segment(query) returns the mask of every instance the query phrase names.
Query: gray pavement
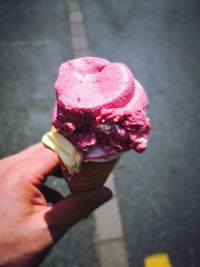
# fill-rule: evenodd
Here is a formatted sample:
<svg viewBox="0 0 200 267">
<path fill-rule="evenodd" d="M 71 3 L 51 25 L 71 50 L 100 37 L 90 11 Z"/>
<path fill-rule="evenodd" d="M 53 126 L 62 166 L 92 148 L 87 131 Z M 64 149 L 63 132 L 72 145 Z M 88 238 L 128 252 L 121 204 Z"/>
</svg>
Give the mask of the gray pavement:
<svg viewBox="0 0 200 267">
<path fill-rule="evenodd" d="M 199 33 L 200 23 L 199 14 L 200 8 L 199 1 L 143 1 L 114 1 L 106 0 L 101 1 L 83 0 L 82 5 L 85 14 L 86 26 L 92 55 L 108 58 L 113 61 L 121 61 L 127 63 L 134 72 L 135 76 L 146 88 L 149 98 L 149 113 L 152 123 L 152 132 L 150 137 L 148 150 L 144 154 L 128 153 L 123 157 L 116 171 L 116 181 L 119 197 L 126 242 L 130 265 L 138 267 L 143 266 L 143 259 L 148 255 L 159 252 L 167 252 L 174 267 L 200 267 L 200 180 L 199 176 L 200 170 L 200 158 L 199 154 L 200 144 L 199 134 L 200 117 L 199 62 L 200 58 L 199 41 Z"/>
<path fill-rule="evenodd" d="M 200 158 L 199 154 L 200 144 L 199 134 L 200 117 L 199 62 L 200 58 L 199 45 L 199 35 L 200 21 L 199 17 L 200 5 L 198 0 L 167 1 L 127 0 L 122 1 L 116 0 L 82 0 L 81 2 L 91 54 L 96 56 L 105 57 L 113 61 L 122 61 L 132 69 L 136 77 L 145 87 L 149 97 L 149 116 L 152 122 L 152 130 L 147 151 L 142 154 L 130 152 L 123 156 L 115 172 L 115 178 L 122 217 L 127 253 L 131 267 L 142 267 L 145 257 L 155 253 L 164 252 L 168 254 L 174 267 L 200 267 L 200 178 Z M 55 97 L 53 87 L 59 64 L 72 56 L 67 13 L 67 0 L 38 0 L 0 0 L 0 7 L 0 79 L 2 85 L 0 91 L 0 121 L 2 125 L 0 139 L 0 157 L 16 152 L 30 144 L 37 142 L 50 125 L 50 116 Z M 92 217 L 71 229 L 52 251 L 49 256 L 41 266 L 60 266 L 94 267 L 99 266 L 93 240 L 94 222 Z M 51 178 L 49 183 L 67 194 L 65 183 Z"/>
<path fill-rule="evenodd" d="M 2 157 L 19 151 L 27 146 L 39 141 L 44 133 L 50 128 L 52 110 L 55 99 L 54 85 L 57 75 L 59 65 L 64 61 L 72 57 L 70 45 L 69 29 L 67 13 L 67 3 L 62 0 L 37 0 L 33 1 L 22 0 L 18 1 L 12 0 L 0 0 L 0 56 L 1 60 L 0 65 L 0 78 L 1 82 L 0 97 L 0 120 L 1 124 L 0 145 L 0 156 Z M 54 248 L 46 260 L 41 266 L 45 267 L 84 266 L 92 267 L 98 265 L 93 245 L 93 220 L 91 218 L 77 225 L 67 233 L 64 237 Z M 64 181 L 56 180 L 51 177 L 49 183 L 60 190 L 63 193 L 67 193 L 66 183 Z"/>
</svg>

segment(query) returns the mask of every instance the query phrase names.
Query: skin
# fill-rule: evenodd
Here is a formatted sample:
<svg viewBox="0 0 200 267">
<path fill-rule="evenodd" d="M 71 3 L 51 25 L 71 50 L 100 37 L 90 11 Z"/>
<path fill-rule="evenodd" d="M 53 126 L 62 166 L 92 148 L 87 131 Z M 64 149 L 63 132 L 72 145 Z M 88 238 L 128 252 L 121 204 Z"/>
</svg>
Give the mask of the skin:
<svg viewBox="0 0 200 267">
<path fill-rule="evenodd" d="M 0 266 L 5 267 L 26 267 L 37 266 L 47 255 L 50 250 L 65 233 L 68 229 L 82 219 L 87 218 L 92 211 L 107 201 L 112 197 L 112 192 L 107 188 L 103 187 L 93 191 L 81 192 L 72 194 L 63 198 L 59 193 L 52 189 L 50 189 L 44 185 L 48 175 L 57 173 L 59 160 L 56 154 L 39 143 L 30 147 L 15 155 L 0 160 L 0 255 Z M 49 206 L 47 199 L 56 204 Z"/>
</svg>

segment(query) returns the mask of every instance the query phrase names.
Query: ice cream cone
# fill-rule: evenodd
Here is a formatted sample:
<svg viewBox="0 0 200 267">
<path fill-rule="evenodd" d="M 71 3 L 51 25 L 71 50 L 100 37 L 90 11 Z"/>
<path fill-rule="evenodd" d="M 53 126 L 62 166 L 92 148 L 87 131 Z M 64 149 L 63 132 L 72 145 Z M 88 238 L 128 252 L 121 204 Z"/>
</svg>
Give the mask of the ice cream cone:
<svg viewBox="0 0 200 267">
<path fill-rule="evenodd" d="M 59 156 L 61 169 L 71 191 L 72 192 L 89 190 L 93 190 L 98 188 L 102 186 L 115 166 L 121 155 L 121 153 L 110 156 L 107 155 L 107 160 L 104 153 L 104 157 L 93 157 L 88 160 L 81 159 L 81 156 L 73 145 L 65 138 L 60 135 L 55 127 L 51 127 L 51 132 L 45 134 L 42 139 L 43 144 L 47 147 L 54 151 Z M 99 154 L 95 154 L 95 156 L 99 156 Z M 74 157 L 76 155 L 79 157 Z"/>
<path fill-rule="evenodd" d="M 105 59 L 93 57 L 82 57 L 65 62 L 60 66 L 57 80 L 55 84 L 56 96 L 56 102 L 52 118 L 52 122 L 53 128 L 51 132 L 46 133 L 42 139 L 44 145 L 56 152 L 59 157 L 62 170 L 71 191 L 79 191 L 95 189 L 103 185 L 121 155 L 128 150 L 133 149 L 138 152 L 142 152 L 146 149 L 148 136 L 150 129 L 150 122 L 146 115 L 146 110 L 148 103 L 148 99 L 142 86 L 134 77 L 131 71 L 125 64 L 119 62 L 112 63 Z"/>
<path fill-rule="evenodd" d="M 82 163 L 82 168 L 80 173 L 75 177 L 69 177 L 68 172 L 62 162 L 61 161 L 61 166 L 66 180 L 71 191 L 72 192 L 91 190 L 92 190 L 96 189 L 104 185 L 105 182 L 111 172 L 115 166 L 119 158 L 108 161 L 100 162 L 98 162 L 90 161 Z"/>
</svg>

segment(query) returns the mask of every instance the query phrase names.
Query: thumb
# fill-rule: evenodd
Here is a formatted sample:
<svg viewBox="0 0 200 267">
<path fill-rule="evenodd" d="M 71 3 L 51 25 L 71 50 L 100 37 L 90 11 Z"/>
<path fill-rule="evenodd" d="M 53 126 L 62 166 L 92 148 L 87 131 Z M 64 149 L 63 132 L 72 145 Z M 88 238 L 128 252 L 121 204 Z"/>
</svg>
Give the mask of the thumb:
<svg viewBox="0 0 200 267">
<path fill-rule="evenodd" d="M 74 193 L 66 197 L 62 200 L 53 206 L 45 212 L 44 218 L 48 226 L 48 229 L 54 242 L 60 239 L 68 229 L 79 221 L 88 217 L 90 213 L 98 207 L 112 198 L 112 191 L 106 187 L 102 187 L 94 191 L 87 191 Z"/>
</svg>

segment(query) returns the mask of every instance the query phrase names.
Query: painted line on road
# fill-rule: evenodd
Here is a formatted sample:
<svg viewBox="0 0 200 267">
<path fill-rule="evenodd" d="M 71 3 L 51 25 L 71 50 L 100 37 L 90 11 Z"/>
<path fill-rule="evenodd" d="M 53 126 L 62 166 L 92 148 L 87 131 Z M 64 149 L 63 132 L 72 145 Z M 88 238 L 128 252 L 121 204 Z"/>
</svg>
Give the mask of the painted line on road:
<svg viewBox="0 0 200 267">
<path fill-rule="evenodd" d="M 113 192 L 113 197 L 110 201 L 99 208 L 94 212 L 95 230 L 94 238 L 97 255 L 99 259 L 100 265 L 103 267 L 109 267 L 113 266 L 118 267 L 127 267 L 129 266 L 125 243 L 124 238 L 123 229 L 120 211 L 118 203 L 115 185 L 114 180 L 114 173 L 111 173 L 106 183 L 106 184 Z M 69 21 L 70 31 L 71 46 L 74 58 L 75 57 L 87 56 L 90 55 L 88 38 L 86 32 L 84 25 L 84 19 L 79 0 L 68 0 Z"/>
<path fill-rule="evenodd" d="M 96 233 L 95 231 L 96 250 L 102 267 L 108 267 L 112 266 L 119 267 L 129 267 L 128 256 L 126 250 L 122 223 L 120 211 L 118 203 L 115 185 L 114 180 L 114 173 L 112 172 L 109 177 L 105 185 L 112 189 L 113 193 L 113 198 L 108 202 L 104 205 L 99 208 L 94 212 L 95 225 Z"/>
<path fill-rule="evenodd" d="M 74 58 L 78 57 L 85 56 L 89 55 L 89 46 L 87 37 L 84 25 L 84 20 L 79 1 L 77 0 L 68 0 L 69 19 L 70 33 L 71 45 Z"/>
</svg>

